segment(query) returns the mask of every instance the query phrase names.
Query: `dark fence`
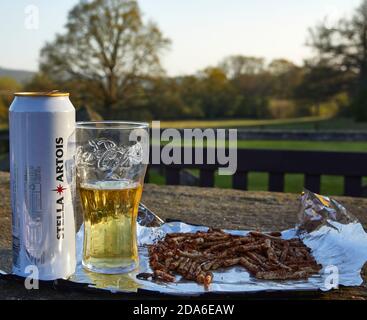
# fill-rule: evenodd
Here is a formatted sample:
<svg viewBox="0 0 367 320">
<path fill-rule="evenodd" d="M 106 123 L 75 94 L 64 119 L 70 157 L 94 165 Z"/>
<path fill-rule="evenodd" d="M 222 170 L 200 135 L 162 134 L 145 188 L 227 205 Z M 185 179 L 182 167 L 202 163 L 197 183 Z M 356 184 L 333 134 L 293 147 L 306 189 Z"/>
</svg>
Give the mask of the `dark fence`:
<svg viewBox="0 0 367 320">
<path fill-rule="evenodd" d="M 269 174 L 268 190 L 271 191 L 283 192 L 285 185 L 285 174 L 290 173 L 296 173 L 305 175 L 304 183 L 304 187 L 316 192 L 320 192 L 321 178 L 322 175 L 344 176 L 344 195 L 359 197 L 363 195 L 363 191 L 362 178 L 367 176 L 367 153 L 322 152 L 306 151 L 259 150 L 239 149 L 237 153 L 237 170 L 232 177 L 232 185 L 233 189 L 248 190 L 248 174 L 251 172 L 264 172 Z M 188 148 L 181 148 L 181 164 L 162 165 L 150 165 L 150 168 L 157 168 L 164 172 L 166 179 L 166 184 L 171 185 L 179 185 L 181 181 L 179 173 L 185 169 L 199 169 L 200 173 L 199 178 L 199 186 L 204 187 L 214 187 L 215 181 L 215 172 L 224 165 L 217 163 L 208 165 L 205 160 L 210 149 L 204 149 L 204 164 L 195 164 L 194 157 L 191 164 L 184 164 L 184 154 Z M 7 131 L 0 131 L 0 146 L 1 150 L 0 155 L 8 152 L 8 141 L 9 137 Z M 8 157 L 4 157 L 0 162 L 1 166 L 0 170 L 8 170 Z M 193 157 L 195 156 L 195 150 L 192 148 L 191 153 Z M 149 181 L 149 171 L 148 169 L 147 181 Z"/>
<path fill-rule="evenodd" d="M 321 178 L 322 175 L 344 176 L 344 194 L 348 196 L 359 197 L 363 195 L 362 177 L 367 176 L 367 153 L 318 152 L 306 151 L 257 150 L 239 149 L 237 155 L 237 170 L 232 179 L 232 185 L 233 189 L 248 190 L 248 181 L 247 177 L 250 172 L 264 172 L 269 174 L 268 191 L 284 192 L 285 178 L 285 173 L 292 173 L 305 174 L 304 187 L 315 192 L 320 192 Z M 166 184 L 171 185 L 180 185 L 180 171 L 186 169 L 199 169 L 200 173 L 199 178 L 199 186 L 204 187 L 214 187 L 215 171 L 224 166 L 217 162 L 211 165 L 205 164 L 182 164 L 160 165 L 151 165 L 150 168 L 164 168 L 164 172 L 166 177 Z M 204 158 L 205 160 L 209 149 L 204 149 Z M 182 159 L 186 148 L 181 148 Z M 147 181 L 149 181 L 149 171 L 148 173 Z M 194 149 L 191 154 L 195 155 Z"/>
<path fill-rule="evenodd" d="M 305 141 L 348 141 L 352 142 L 361 141 L 367 141 L 367 132 L 363 131 L 321 131 L 313 130 L 315 131 L 285 130 L 274 130 L 264 129 L 260 130 L 248 129 L 238 129 L 237 136 L 238 140 L 270 140 Z"/>
</svg>

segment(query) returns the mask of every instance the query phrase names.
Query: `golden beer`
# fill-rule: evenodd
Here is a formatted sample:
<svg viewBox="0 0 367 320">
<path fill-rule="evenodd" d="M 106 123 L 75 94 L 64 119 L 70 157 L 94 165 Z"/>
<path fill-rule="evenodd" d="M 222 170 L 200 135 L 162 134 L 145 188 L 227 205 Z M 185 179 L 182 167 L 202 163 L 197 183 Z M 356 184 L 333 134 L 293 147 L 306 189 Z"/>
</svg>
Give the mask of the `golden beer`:
<svg viewBox="0 0 367 320">
<path fill-rule="evenodd" d="M 83 261 L 84 267 L 93 271 L 100 270 L 112 270 L 130 269 L 134 269 L 138 262 L 138 256 L 136 232 L 136 222 L 139 204 L 142 192 L 142 184 L 124 180 L 122 181 L 102 181 L 80 185 L 80 192 L 84 216 L 84 238 Z"/>
</svg>

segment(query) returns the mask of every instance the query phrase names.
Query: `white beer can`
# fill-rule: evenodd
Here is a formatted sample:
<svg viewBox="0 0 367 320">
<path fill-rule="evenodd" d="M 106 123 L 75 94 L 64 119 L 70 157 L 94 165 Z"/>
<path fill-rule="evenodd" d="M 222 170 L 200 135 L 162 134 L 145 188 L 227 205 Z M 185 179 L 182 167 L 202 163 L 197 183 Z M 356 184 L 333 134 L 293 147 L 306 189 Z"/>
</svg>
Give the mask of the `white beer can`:
<svg viewBox="0 0 367 320">
<path fill-rule="evenodd" d="M 75 244 L 74 191 L 74 151 L 75 109 L 69 99 L 69 94 L 54 91 L 46 93 L 17 93 L 9 111 L 10 143 L 11 196 L 12 206 L 13 265 L 13 273 L 25 277 L 30 276 L 30 273 L 38 272 L 38 280 L 50 280 L 66 278 L 75 273 L 76 261 Z"/>
</svg>

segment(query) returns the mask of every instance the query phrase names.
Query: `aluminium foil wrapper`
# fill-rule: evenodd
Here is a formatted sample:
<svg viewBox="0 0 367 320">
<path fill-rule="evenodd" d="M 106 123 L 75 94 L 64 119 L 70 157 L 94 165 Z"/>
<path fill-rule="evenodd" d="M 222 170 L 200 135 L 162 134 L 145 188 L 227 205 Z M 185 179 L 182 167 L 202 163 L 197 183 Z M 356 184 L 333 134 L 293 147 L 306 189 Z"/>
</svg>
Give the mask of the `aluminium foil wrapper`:
<svg viewBox="0 0 367 320">
<path fill-rule="evenodd" d="M 215 271 L 213 282 L 208 289 L 192 281 L 187 281 L 177 274 L 175 283 L 167 283 L 159 281 L 137 279 L 137 275 L 141 273 L 151 273 L 148 252 L 146 245 L 151 244 L 172 232 L 193 232 L 207 230 L 206 226 L 195 226 L 181 222 L 165 222 L 143 205 L 139 208 L 138 224 L 139 266 L 135 271 L 121 275 L 110 275 L 98 274 L 86 271 L 82 268 L 83 226 L 77 234 L 77 272 L 68 280 L 73 282 L 87 284 L 93 288 L 115 292 L 137 293 L 141 290 L 180 296 L 191 295 L 199 296 L 208 292 L 219 293 L 247 293 L 271 291 L 330 291 L 339 285 L 348 286 L 358 286 L 362 284 L 361 270 L 367 261 L 367 235 L 359 221 L 354 217 L 339 203 L 333 199 L 319 195 L 306 190 L 302 194 L 299 215 L 299 224 L 293 228 L 282 232 L 282 238 L 287 239 L 298 237 L 312 250 L 312 254 L 323 267 L 319 274 L 311 276 L 308 280 L 288 280 L 280 281 L 260 280 L 253 277 L 243 268 L 238 266 Z M 224 230 L 227 232 L 240 235 L 246 235 L 250 230 Z"/>
</svg>

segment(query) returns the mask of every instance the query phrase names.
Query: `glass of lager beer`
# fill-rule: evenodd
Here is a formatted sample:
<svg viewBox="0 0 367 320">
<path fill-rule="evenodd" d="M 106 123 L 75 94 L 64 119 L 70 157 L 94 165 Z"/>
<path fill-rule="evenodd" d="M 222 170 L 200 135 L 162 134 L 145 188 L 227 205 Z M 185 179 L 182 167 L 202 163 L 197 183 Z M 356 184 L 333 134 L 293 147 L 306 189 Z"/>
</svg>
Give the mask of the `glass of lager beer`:
<svg viewBox="0 0 367 320">
<path fill-rule="evenodd" d="M 76 159 L 77 177 L 84 219 L 83 267 L 92 272 L 111 274 L 116 274 L 128 272 L 136 268 L 138 264 L 138 254 L 136 228 L 136 223 L 139 203 L 141 198 L 144 179 L 149 158 L 149 127 L 147 123 L 117 122 L 79 122 L 76 126 L 76 142 L 77 146 Z"/>
</svg>

